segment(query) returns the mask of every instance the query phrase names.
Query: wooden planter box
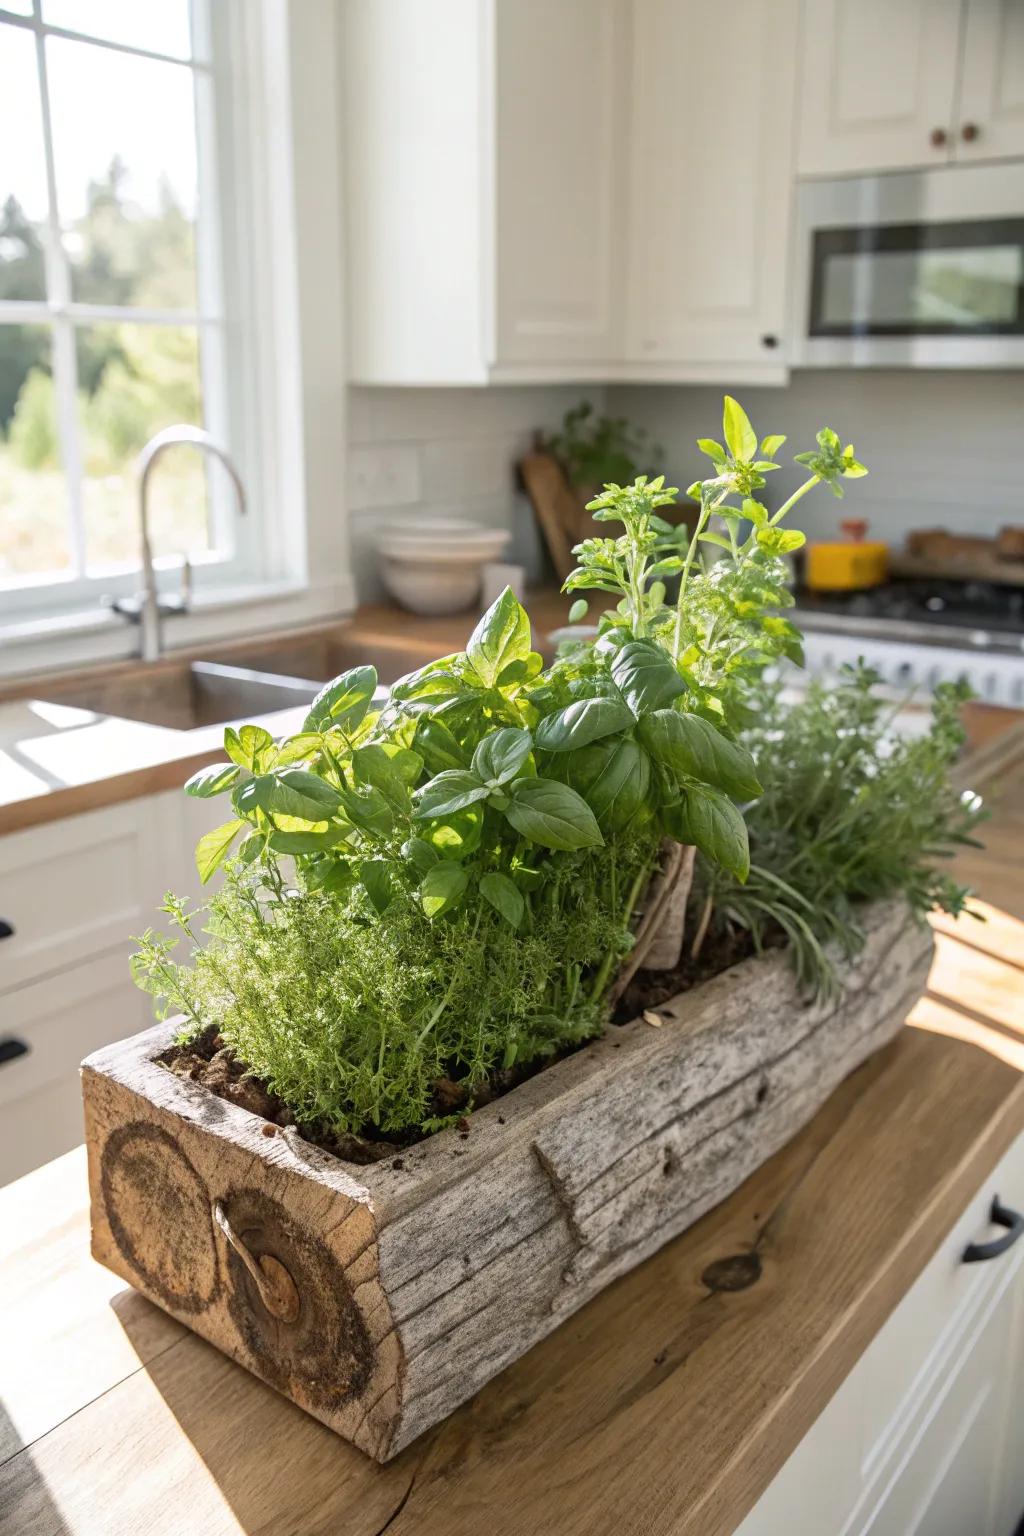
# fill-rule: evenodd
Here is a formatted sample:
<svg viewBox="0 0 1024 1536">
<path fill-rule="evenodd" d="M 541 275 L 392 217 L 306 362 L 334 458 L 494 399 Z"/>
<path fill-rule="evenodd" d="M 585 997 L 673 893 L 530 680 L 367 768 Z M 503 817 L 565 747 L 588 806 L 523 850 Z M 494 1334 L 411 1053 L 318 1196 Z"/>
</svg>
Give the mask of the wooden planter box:
<svg viewBox="0 0 1024 1536">
<path fill-rule="evenodd" d="M 896 1034 L 927 980 L 933 940 L 900 906 L 880 905 L 867 912 L 867 947 L 846 972 L 847 991 L 838 1007 L 802 1007 L 784 953 L 745 962 L 659 1008 L 661 1028 L 641 1020 L 620 1027 L 471 1116 L 469 1133 L 448 1130 L 371 1167 L 349 1165 L 169 1071 L 155 1061 L 178 1028 L 169 1022 L 92 1055 L 83 1065 L 94 1255 L 166 1310 L 376 1459 L 384 1461 L 455 1408 L 616 1277 L 633 1267 L 723 1199 L 809 1120 L 843 1077 Z"/>
</svg>

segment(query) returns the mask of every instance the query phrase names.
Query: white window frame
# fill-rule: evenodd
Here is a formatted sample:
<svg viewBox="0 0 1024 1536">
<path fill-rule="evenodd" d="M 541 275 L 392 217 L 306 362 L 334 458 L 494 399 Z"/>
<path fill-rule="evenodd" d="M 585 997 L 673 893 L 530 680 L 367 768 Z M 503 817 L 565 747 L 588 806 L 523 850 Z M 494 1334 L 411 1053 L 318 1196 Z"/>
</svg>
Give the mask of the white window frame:
<svg viewBox="0 0 1024 1536">
<path fill-rule="evenodd" d="M 44 323 L 50 328 L 61 459 L 67 482 L 72 570 L 0 582 L 0 642 L 5 621 L 63 622 L 69 615 L 96 615 L 104 595 L 125 595 L 139 586 L 138 561 L 86 574 L 75 402 L 77 385 L 76 327 L 84 323 L 174 324 L 198 329 L 204 426 L 228 448 L 240 468 L 247 489 L 248 516 L 236 517 L 231 485 L 217 464 L 207 466 L 211 551 L 181 550 L 193 560 L 198 603 L 274 589 L 294 592 L 307 582 L 305 520 L 291 517 L 285 537 L 284 511 L 303 510 L 302 454 L 296 451 L 295 432 L 281 427 L 282 397 L 294 397 L 300 383 L 287 355 L 294 351 L 295 275 L 285 239 L 261 243 L 248 236 L 287 217 L 290 195 L 289 137 L 279 121 L 266 121 L 267 99 L 275 96 L 274 54 L 290 8 L 270 0 L 191 0 L 193 57 L 184 59 L 46 24 L 38 0 L 30 17 L 7 11 L 0 0 L 0 21 L 35 35 L 48 189 L 45 301 L 0 301 L 0 322 Z M 45 54 L 45 37 L 60 37 L 191 70 L 195 83 L 198 190 L 197 247 L 197 309 L 171 311 L 78 303 L 71 298 L 70 266 L 61 243 Z M 162 562 L 161 584 L 176 585 L 174 557 Z M 291 108 L 286 87 L 278 105 L 286 117 Z"/>
</svg>

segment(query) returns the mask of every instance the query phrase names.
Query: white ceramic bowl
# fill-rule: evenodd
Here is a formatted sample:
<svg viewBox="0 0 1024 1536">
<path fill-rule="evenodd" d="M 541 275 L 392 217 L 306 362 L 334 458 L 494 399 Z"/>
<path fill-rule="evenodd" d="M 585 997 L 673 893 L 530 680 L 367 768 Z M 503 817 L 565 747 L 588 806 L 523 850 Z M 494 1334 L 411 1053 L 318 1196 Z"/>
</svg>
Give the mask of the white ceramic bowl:
<svg viewBox="0 0 1024 1536">
<path fill-rule="evenodd" d="M 475 604 L 480 595 L 484 565 L 498 558 L 511 538 L 510 532 L 456 519 L 427 518 L 390 523 L 376 539 L 380 573 L 387 591 L 401 606 L 425 616 L 459 613 Z"/>
</svg>

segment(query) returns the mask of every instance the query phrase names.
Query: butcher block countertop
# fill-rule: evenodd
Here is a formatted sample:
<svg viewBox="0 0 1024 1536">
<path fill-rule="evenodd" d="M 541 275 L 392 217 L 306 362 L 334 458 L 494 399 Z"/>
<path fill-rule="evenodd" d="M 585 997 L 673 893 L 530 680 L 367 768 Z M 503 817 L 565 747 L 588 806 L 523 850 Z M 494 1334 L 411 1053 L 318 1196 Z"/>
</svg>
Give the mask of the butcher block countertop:
<svg viewBox="0 0 1024 1536">
<path fill-rule="evenodd" d="M 126 1287 L 89 1258 L 84 1155 L 78 1150 L 0 1192 L 4 1258 L 0 1270 L 0 1533 L 9 1536 L 383 1536 L 720 1536 L 735 1530 L 1024 1125 L 1024 760 L 996 743 L 988 756 L 989 852 L 967 851 L 958 868 L 983 894 L 986 924 L 938 922 L 938 952 L 929 987 L 900 1038 L 843 1083 L 813 1122 L 715 1211 L 585 1307 L 448 1420 L 381 1468 Z"/>
</svg>

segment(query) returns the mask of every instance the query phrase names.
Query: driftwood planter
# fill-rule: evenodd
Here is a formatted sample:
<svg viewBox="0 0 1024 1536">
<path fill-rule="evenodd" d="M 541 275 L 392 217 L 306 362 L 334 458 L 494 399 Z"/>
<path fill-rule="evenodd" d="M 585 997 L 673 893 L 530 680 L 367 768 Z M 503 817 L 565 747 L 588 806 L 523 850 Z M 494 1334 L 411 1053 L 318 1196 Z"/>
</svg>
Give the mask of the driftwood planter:
<svg viewBox="0 0 1024 1536">
<path fill-rule="evenodd" d="M 867 947 L 847 972 L 846 996 L 838 1007 L 802 1008 L 783 954 L 745 962 L 659 1008 L 660 1028 L 640 1020 L 617 1029 L 472 1116 L 468 1136 L 449 1130 L 370 1168 L 349 1165 L 168 1071 L 155 1061 L 176 1030 L 166 1023 L 91 1056 L 83 1066 L 94 1255 L 159 1305 L 372 1456 L 384 1461 L 447 1414 L 590 1298 L 721 1201 L 812 1116 L 842 1078 L 896 1034 L 927 978 L 933 940 L 900 908 L 881 904 L 867 913 Z"/>
</svg>

